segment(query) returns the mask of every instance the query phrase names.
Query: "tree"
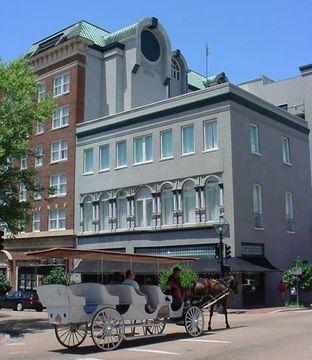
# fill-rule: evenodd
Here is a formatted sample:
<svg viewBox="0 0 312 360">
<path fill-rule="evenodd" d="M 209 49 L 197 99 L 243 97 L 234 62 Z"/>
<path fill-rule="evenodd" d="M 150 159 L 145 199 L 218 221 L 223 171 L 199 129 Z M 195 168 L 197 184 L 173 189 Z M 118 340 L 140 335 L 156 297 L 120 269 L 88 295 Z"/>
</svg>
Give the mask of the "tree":
<svg viewBox="0 0 312 360">
<path fill-rule="evenodd" d="M 181 285 L 183 288 L 187 288 L 192 287 L 199 277 L 198 277 L 197 273 L 194 272 L 185 268 L 185 267 L 179 265 L 180 270 L 180 281 Z M 162 272 L 159 277 L 159 286 L 163 289 L 166 287 L 169 276 L 173 273 L 173 267 Z"/>
<path fill-rule="evenodd" d="M 64 285 L 68 285 L 73 284 L 73 280 L 72 282 L 69 275 L 62 266 L 57 266 L 52 269 L 48 275 L 43 278 L 43 285 L 60 284 Z"/>
<path fill-rule="evenodd" d="M 9 280 L 1 273 L 0 274 L 0 294 L 4 294 L 11 290 L 11 284 Z"/>
<path fill-rule="evenodd" d="M 308 291 L 312 291 L 312 265 L 308 261 L 304 260 L 299 257 L 298 256 L 292 265 L 292 266 L 285 269 L 283 275 L 283 281 L 287 287 L 295 287 L 296 285 L 296 276 L 292 274 L 291 269 L 293 267 L 298 267 L 302 268 L 302 275 L 298 275 L 298 284 L 299 290 Z"/>
<path fill-rule="evenodd" d="M 37 122 L 43 123 L 52 116 L 55 106 L 54 99 L 50 95 L 38 102 L 38 95 L 39 85 L 26 59 L 19 59 L 8 63 L 3 63 L 0 59 L 0 223 L 2 228 L 7 232 L 14 234 L 21 230 L 23 224 L 28 221 L 27 211 L 31 208 L 31 201 L 19 202 L 19 195 L 20 185 L 24 184 L 26 189 L 30 195 L 30 201 L 34 192 L 46 190 L 46 189 L 35 182 L 36 171 L 33 169 L 27 169 L 21 170 L 19 164 L 19 160 L 24 154 L 30 158 L 39 157 L 30 146 L 29 140 L 34 132 Z"/>
</svg>

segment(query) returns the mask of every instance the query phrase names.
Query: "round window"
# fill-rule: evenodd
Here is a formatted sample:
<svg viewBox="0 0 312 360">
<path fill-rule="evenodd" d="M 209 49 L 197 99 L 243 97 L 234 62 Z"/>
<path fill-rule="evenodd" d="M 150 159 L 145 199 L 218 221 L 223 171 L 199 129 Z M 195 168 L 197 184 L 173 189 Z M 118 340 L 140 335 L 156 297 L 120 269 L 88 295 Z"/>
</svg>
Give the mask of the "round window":
<svg viewBox="0 0 312 360">
<path fill-rule="evenodd" d="M 158 41 L 156 37 L 152 32 L 147 30 L 143 30 L 141 34 L 141 50 L 145 58 L 152 62 L 153 62 L 157 61 L 160 55 L 160 46 Z"/>
</svg>

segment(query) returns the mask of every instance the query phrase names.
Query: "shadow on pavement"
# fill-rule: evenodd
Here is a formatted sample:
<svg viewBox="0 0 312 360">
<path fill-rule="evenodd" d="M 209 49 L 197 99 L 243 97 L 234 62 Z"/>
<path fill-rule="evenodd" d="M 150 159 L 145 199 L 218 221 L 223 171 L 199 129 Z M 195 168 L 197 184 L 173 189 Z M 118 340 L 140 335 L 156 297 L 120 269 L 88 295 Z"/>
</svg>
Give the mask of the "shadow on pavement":
<svg viewBox="0 0 312 360">
<path fill-rule="evenodd" d="M 8 334 L 12 337 L 15 338 L 23 336 L 28 333 L 33 333 L 40 332 L 44 330 L 51 329 L 51 327 L 48 323 L 46 319 L 21 319 L 8 317 L 4 320 L 1 320 L 0 325 L 0 332 Z"/>
</svg>

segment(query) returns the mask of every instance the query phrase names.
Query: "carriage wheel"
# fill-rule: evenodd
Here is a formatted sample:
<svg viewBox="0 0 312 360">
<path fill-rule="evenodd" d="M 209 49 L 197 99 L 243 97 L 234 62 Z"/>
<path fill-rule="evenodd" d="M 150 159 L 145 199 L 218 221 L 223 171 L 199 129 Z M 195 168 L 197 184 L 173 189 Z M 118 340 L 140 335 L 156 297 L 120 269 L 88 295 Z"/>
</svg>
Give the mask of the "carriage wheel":
<svg viewBox="0 0 312 360">
<path fill-rule="evenodd" d="M 115 309 L 111 308 L 103 308 L 97 312 L 92 321 L 91 328 L 91 334 L 93 341 L 96 346 L 102 350 L 107 351 L 113 350 L 117 348 L 123 340 L 124 336 L 125 328 L 123 319 L 121 315 Z"/>
<path fill-rule="evenodd" d="M 187 311 L 185 315 L 184 322 L 185 328 L 187 332 L 190 336 L 195 337 L 199 336 L 203 333 L 204 327 L 204 317 L 203 313 L 201 309 L 195 306 L 191 306 Z"/>
<path fill-rule="evenodd" d="M 87 328 L 87 323 L 83 323 L 81 324 L 77 324 L 59 325 L 55 325 L 55 334 L 58 341 L 62 346 L 69 348 L 74 348 L 80 345 L 85 340 L 87 333 L 88 329 Z"/>
<path fill-rule="evenodd" d="M 162 318 L 164 319 L 147 320 L 146 325 L 148 325 L 146 328 L 147 332 L 151 334 L 152 335 L 159 335 L 164 331 L 166 324 L 166 319 Z"/>
</svg>

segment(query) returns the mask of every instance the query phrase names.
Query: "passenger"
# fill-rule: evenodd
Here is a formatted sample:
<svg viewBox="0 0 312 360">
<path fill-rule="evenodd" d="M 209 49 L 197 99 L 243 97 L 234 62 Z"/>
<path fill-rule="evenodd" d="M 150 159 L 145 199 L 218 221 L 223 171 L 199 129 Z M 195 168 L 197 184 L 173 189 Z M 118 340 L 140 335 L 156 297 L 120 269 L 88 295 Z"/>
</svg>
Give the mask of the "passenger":
<svg viewBox="0 0 312 360">
<path fill-rule="evenodd" d="M 119 272 L 114 272 L 111 279 L 110 284 L 121 284 L 122 282 L 122 274 Z"/>
<path fill-rule="evenodd" d="M 170 288 L 171 294 L 173 298 L 172 306 L 172 310 L 176 311 L 177 310 L 182 306 L 183 300 L 182 289 L 180 281 L 180 272 L 181 272 L 180 268 L 176 267 L 175 267 L 172 274 L 170 275 L 168 279 L 167 284 Z"/>
<path fill-rule="evenodd" d="M 131 272 L 131 270 L 127 270 L 125 277 L 125 279 L 122 283 L 122 284 L 127 285 L 133 286 L 133 287 L 138 295 L 143 296 L 147 299 L 147 304 L 145 307 L 147 312 L 150 313 L 154 312 L 155 309 L 151 306 L 150 300 L 146 294 L 140 290 L 139 285 L 134 279 L 135 279 L 135 277 L 134 273 Z"/>
</svg>

